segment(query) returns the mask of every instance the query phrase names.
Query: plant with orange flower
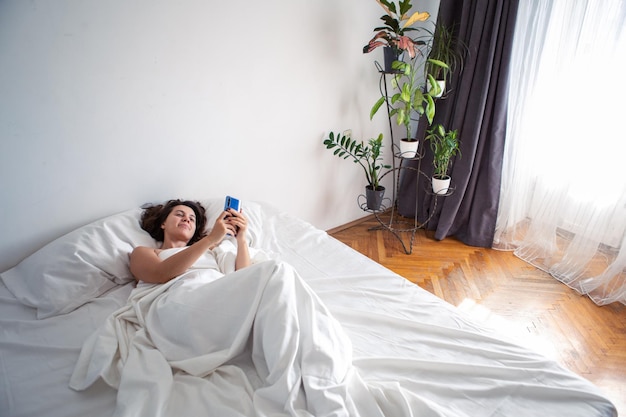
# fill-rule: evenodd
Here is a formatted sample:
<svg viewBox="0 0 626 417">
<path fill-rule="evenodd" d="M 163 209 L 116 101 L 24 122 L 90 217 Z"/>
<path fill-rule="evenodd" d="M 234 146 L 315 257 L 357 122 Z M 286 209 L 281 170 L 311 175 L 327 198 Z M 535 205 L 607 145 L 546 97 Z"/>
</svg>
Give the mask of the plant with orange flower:
<svg viewBox="0 0 626 417">
<path fill-rule="evenodd" d="M 417 22 L 424 21 L 430 19 L 430 14 L 426 12 L 416 12 L 409 14 L 412 7 L 411 0 L 401 0 L 397 3 L 393 1 L 383 0 L 376 0 L 379 5 L 385 10 L 385 14 L 380 18 L 386 25 L 374 28 L 375 36 L 363 48 L 363 53 L 368 53 L 380 46 L 387 46 L 399 51 L 406 51 L 412 59 L 417 55 L 418 47 L 426 43 L 418 39 L 407 36 L 407 32 L 417 31 L 421 29 L 411 26 Z"/>
</svg>

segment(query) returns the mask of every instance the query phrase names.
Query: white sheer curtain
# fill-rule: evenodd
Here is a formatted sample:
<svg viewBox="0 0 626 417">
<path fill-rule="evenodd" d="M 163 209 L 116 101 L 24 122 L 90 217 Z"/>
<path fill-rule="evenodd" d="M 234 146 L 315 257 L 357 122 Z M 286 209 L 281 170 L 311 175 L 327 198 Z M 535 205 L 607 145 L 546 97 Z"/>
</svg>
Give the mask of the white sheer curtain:
<svg viewBox="0 0 626 417">
<path fill-rule="evenodd" d="M 510 91 L 507 136 L 501 195 L 494 245 L 495 249 L 512 250 L 520 258 L 548 272 L 557 279 L 591 298 L 600 305 L 616 302 L 626 303 L 626 103 L 626 0 L 526 0 L 520 2 L 514 45 Z"/>
</svg>

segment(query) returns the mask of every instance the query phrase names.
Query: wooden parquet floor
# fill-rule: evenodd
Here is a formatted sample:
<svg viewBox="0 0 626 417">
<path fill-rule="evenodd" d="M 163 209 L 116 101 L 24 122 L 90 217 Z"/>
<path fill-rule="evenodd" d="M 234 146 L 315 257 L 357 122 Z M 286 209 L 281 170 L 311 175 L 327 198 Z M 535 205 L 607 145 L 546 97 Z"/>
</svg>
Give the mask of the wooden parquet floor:
<svg viewBox="0 0 626 417">
<path fill-rule="evenodd" d="M 476 319 L 552 358 L 600 387 L 616 406 L 620 416 L 626 416 L 626 306 L 618 303 L 600 307 L 542 271 L 517 258 L 510 252 L 468 246 L 451 237 L 437 242 L 429 231 L 416 231 L 412 254 L 406 254 L 400 241 L 389 231 L 369 230 L 380 225 L 375 218 L 370 217 L 341 228 L 330 230 L 329 234 L 351 247 L 432 293 L 465 311 Z M 409 234 L 401 236 L 408 248 Z"/>
</svg>

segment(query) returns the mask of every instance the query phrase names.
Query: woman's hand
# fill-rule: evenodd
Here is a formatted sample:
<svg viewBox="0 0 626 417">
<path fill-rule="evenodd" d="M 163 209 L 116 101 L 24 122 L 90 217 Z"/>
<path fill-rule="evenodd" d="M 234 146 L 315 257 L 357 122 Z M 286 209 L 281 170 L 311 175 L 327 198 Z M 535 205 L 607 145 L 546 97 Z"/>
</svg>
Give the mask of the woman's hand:
<svg viewBox="0 0 626 417">
<path fill-rule="evenodd" d="M 214 242 L 214 246 L 218 245 L 224 238 L 228 234 L 236 237 L 237 230 L 236 226 L 232 224 L 231 218 L 232 214 L 228 211 L 223 211 L 218 217 L 215 222 L 213 227 L 207 237 L 210 241 Z M 230 210 L 234 212 L 231 208 Z"/>
<path fill-rule="evenodd" d="M 235 233 L 230 233 L 236 237 L 238 241 L 245 241 L 248 226 L 247 219 L 243 213 L 232 209 L 227 210 L 228 216 L 225 220 L 229 226 L 231 226 Z"/>
</svg>

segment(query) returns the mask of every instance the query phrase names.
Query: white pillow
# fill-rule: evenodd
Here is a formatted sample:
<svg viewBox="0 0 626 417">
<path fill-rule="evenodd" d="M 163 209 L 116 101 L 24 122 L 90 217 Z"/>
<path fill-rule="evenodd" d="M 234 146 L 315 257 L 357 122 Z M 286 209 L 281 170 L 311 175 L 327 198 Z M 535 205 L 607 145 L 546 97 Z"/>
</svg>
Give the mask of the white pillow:
<svg viewBox="0 0 626 417">
<path fill-rule="evenodd" d="M 70 232 L 48 244 L 22 261 L 16 266 L 0 275 L 4 283 L 20 302 L 29 306 L 37 308 L 37 318 L 44 318 L 69 312 L 118 285 L 128 282 L 133 279 L 129 269 L 129 253 L 137 246 L 156 246 L 155 241 L 138 225 L 142 210 L 134 209 L 99 220 Z"/>
<path fill-rule="evenodd" d="M 37 309 L 37 317 L 40 319 L 70 312 L 116 286 L 133 280 L 129 267 L 129 255 L 136 246 L 158 247 L 159 243 L 140 227 L 140 218 L 143 211 L 139 208 L 126 211 L 94 222 L 79 228 L 53 241 L 0 275 L 5 285 L 20 302 Z M 249 220 L 249 237 L 251 246 L 260 241 L 260 234 L 262 223 L 261 207 L 257 204 L 243 202 L 243 210 Z M 207 210 L 207 227 L 211 228 L 218 215 L 223 211 L 224 199 L 200 200 Z"/>
</svg>

